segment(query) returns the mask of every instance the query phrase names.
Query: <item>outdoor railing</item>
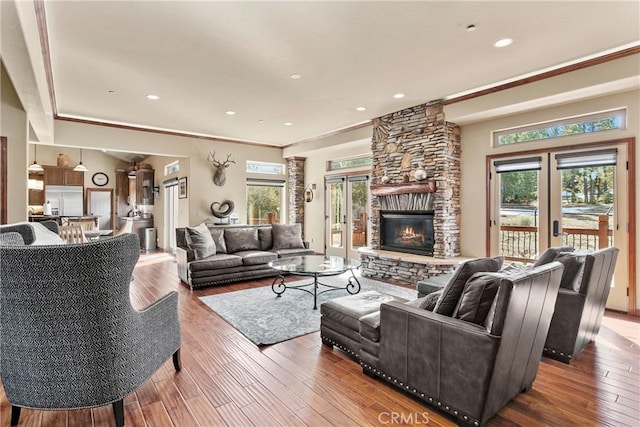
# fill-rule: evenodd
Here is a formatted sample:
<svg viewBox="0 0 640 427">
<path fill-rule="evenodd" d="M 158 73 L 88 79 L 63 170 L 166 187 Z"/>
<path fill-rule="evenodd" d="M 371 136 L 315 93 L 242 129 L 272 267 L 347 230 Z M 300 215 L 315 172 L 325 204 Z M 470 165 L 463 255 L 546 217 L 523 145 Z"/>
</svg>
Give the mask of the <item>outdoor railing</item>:
<svg viewBox="0 0 640 427">
<path fill-rule="evenodd" d="M 525 262 L 530 262 L 535 259 L 538 249 L 538 231 L 537 227 L 525 226 L 500 226 L 500 252 L 507 260 Z M 613 231 L 608 228 L 608 218 L 605 214 L 598 217 L 598 229 L 568 228 L 563 227 L 562 232 L 562 239 L 563 245 L 571 246 L 577 249 L 594 250 L 606 247 L 613 246 Z"/>
</svg>

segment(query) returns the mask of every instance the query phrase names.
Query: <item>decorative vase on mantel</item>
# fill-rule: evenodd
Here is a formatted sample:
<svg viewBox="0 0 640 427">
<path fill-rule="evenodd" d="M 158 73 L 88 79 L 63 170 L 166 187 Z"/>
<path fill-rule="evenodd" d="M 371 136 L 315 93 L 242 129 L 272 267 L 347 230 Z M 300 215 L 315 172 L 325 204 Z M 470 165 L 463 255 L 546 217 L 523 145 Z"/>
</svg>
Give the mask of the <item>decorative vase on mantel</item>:
<svg viewBox="0 0 640 427">
<path fill-rule="evenodd" d="M 423 166 L 422 162 L 418 162 L 417 165 L 417 169 L 416 169 L 414 174 L 416 181 L 422 181 L 426 179 L 427 177 L 427 173 Z"/>
<path fill-rule="evenodd" d="M 57 158 L 57 166 L 60 167 L 69 167 L 70 163 L 70 160 L 67 154 L 60 153 Z"/>
</svg>

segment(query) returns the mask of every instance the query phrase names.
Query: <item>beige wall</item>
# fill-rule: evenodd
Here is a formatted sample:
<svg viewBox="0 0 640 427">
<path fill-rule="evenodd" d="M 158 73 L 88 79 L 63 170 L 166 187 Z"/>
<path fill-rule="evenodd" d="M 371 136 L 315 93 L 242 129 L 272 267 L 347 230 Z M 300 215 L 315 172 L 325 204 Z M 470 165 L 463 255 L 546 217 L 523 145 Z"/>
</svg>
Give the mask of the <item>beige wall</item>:
<svg viewBox="0 0 640 427">
<path fill-rule="evenodd" d="M 254 160 L 269 162 L 284 163 L 281 148 L 213 141 L 140 131 L 136 131 L 57 120 L 55 125 L 56 144 L 88 148 L 108 149 L 117 151 L 146 153 L 151 155 L 147 161 L 153 164 L 156 171 L 155 185 L 160 185 L 166 178 L 162 177 L 163 167 L 173 159 L 180 159 L 184 166 L 177 175 L 181 177 L 187 177 L 188 189 L 188 199 L 180 199 L 178 224 L 194 226 L 213 217 L 209 209 L 211 203 L 232 200 L 241 223 L 246 220 L 246 160 Z M 208 153 L 216 151 L 216 160 L 225 160 L 229 153 L 235 162 L 228 167 L 226 184 L 221 188 L 213 184 L 214 166 L 207 161 Z M 161 202 L 157 200 L 154 208 L 155 226 L 158 230 L 158 236 L 162 236 L 164 226 Z"/>
<path fill-rule="evenodd" d="M 485 157 L 492 154 L 505 153 L 543 147 L 561 147 L 579 143 L 586 143 L 613 140 L 623 138 L 635 138 L 635 150 L 638 154 L 640 123 L 640 91 L 634 90 L 623 93 L 600 97 L 539 110 L 528 113 L 518 114 L 461 127 L 462 134 L 461 223 L 461 243 L 462 253 L 467 256 L 485 256 L 486 228 L 487 219 L 486 212 L 486 174 Z M 618 108 L 627 107 L 627 128 L 623 130 L 615 130 L 585 135 L 563 137 L 552 140 L 517 144 L 496 148 L 491 147 L 491 131 L 544 121 Z M 608 308 L 626 311 L 628 306 L 625 287 L 617 287 L 611 291 L 607 304 Z M 615 279 L 634 287 L 627 279 L 627 265 L 620 260 L 626 261 L 629 253 L 627 248 L 622 247 Z M 637 214 L 640 210 L 640 198 L 636 198 L 636 224 L 638 221 Z M 635 170 L 640 170 L 640 159 L 636 153 Z M 635 241 L 640 242 L 640 230 L 636 227 Z M 640 294 L 636 293 L 636 307 L 640 306 Z M 639 260 L 635 259 L 635 270 L 639 271 Z M 636 171 L 636 185 L 639 176 Z M 627 183 L 621 183 L 622 188 Z M 627 216 L 624 212 L 621 217 Z M 625 191 L 622 196 L 627 196 Z"/>
<path fill-rule="evenodd" d="M 8 223 L 23 221 L 27 220 L 27 200 L 28 196 L 27 185 L 27 147 L 28 129 L 27 116 L 3 65 L 0 64 L 0 135 L 8 138 L 7 159 L 7 194 L 8 206 L 7 219 Z"/>
<path fill-rule="evenodd" d="M 560 146 L 630 137 L 637 137 L 640 124 L 640 92 L 636 90 L 614 95 L 605 96 L 587 100 L 481 122 L 461 127 L 462 144 L 461 211 L 461 253 L 466 256 L 484 256 L 486 239 L 485 230 L 487 221 L 486 214 L 486 181 L 485 158 L 490 155 L 543 147 Z M 495 148 L 492 147 L 491 132 L 495 130 L 606 110 L 622 107 L 628 107 L 627 130 L 615 130 L 587 135 L 565 137 L 552 140 L 517 144 Z M 636 158 L 636 171 L 640 165 Z M 636 210 L 640 213 L 640 206 L 636 206 Z"/>
<path fill-rule="evenodd" d="M 336 160 L 364 155 L 371 155 L 371 149 L 370 140 L 365 140 L 354 144 L 350 144 L 343 148 L 335 147 L 323 150 L 317 150 L 312 152 L 306 153 L 305 170 L 305 188 L 310 184 L 316 184 L 313 201 L 304 205 L 305 213 L 305 240 L 310 242 L 310 248 L 319 253 L 325 253 L 325 201 L 324 180 L 325 176 L 333 174 L 326 171 L 326 163 L 330 160 Z M 356 171 L 370 174 L 370 167 L 348 170 L 349 173 Z"/>
</svg>

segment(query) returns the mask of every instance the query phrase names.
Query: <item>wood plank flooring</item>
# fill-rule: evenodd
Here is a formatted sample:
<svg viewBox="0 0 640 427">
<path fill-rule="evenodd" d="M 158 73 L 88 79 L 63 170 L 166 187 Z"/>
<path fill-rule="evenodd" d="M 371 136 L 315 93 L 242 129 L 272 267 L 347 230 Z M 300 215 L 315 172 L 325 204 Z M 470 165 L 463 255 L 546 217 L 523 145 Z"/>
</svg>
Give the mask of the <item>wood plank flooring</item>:
<svg viewBox="0 0 640 427">
<path fill-rule="evenodd" d="M 323 346 L 318 332 L 264 348 L 258 348 L 199 301 L 196 297 L 271 284 L 270 279 L 231 285 L 192 292 L 178 280 L 174 259 L 153 254 L 142 258 L 136 268 L 131 289 L 132 304 L 140 309 L 171 290 L 179 291 L 179 307 L 182 330 L 182 372 L 174 372 L 171 359 L 145 384 L 125 399 L 125 419 L 127 427 L 150 426 L 368 426 L 402 424 L 411 425 L 453 426 L 454 421 L 383 383 L 363 375 L 360 366 L 340 351 Z M 619 314 L 606 313 L 601 330 L 595 343 L 591 344 L 569 365 L 544 358 L 532 390 L 519 396 L 489 421 L 490 426 L 640 426 L 640 321 Z M 24 427 L 85 426 L 114 426 L 113 415 L 110 405 L 99 408 L 69 411 L 43 411 L 23 409 L 19 426 Z M 0 426 L 9 426 L 10 407 L 0 386 Z"/>
</svg>

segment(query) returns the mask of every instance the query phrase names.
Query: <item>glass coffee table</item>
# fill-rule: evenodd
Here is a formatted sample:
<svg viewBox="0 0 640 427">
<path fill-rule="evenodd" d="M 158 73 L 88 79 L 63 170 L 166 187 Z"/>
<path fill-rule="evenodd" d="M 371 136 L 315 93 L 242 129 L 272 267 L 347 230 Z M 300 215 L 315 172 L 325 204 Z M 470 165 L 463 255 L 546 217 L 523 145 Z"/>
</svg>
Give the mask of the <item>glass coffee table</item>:
<svg viewBox="0 0 640 427">
<path fill-rule="evenodd" d="M 359 292 L 361 288 L 360 284 L 353 271 L 361 265 L 360 261 L 336 256 L 310 255 L 281 258 L 270 262 L 269 266 L 280 271 L 279 275 L 272 284 L 272 291 L 279 297 L 288 289 L 293 289 L 303 291 L 313 295 L 314 299 L 314 304 L 313 309 L 317 309 L 317 296 L 327 292 L 338 290 L 345 290 L 350 294 L 355 294 Z M 292 286 L 287 286 L 284 280 L 284 273 L 288 273 L 313 277 L 313 281 L 307 284 Z M 338 286 L 326 284 L 319 281 L 319 278 L 323 277 L 340 275 L 348 271 L 352 274 L 347 280 L 346 286 Z M 318 292 L 318 286 L 323 286 L 325 289 Z"/>
</svg>

